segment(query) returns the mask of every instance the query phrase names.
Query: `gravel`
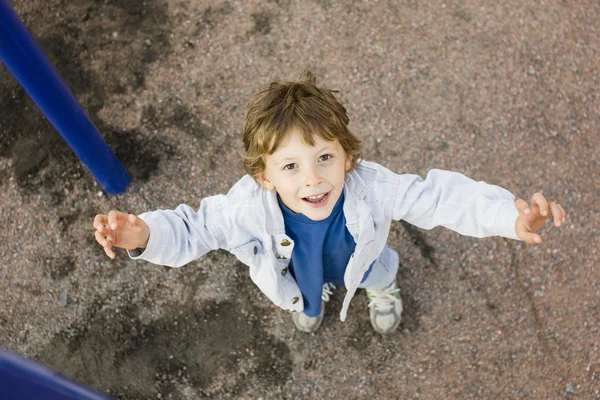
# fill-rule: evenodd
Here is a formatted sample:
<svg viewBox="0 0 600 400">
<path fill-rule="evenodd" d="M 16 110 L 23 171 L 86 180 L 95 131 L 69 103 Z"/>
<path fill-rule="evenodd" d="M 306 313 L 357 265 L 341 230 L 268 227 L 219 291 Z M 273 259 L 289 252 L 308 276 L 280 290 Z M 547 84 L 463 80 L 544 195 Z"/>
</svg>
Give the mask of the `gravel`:
<svg viewBox="0 0 600 400">
<path fill-rule="evenodd" d="M 105 2 L 21 0 L 12 4 L 133 178 L 125 194 L 107 197 L 4 68 L 0 69 L 0 219 L 0 345 L 48 365 L 65 374 L 120 399 L 264 398 L 396 398 L 563 398 L 569 394 L 587 399 L 600 397 L 600 353 L 597 328 L 600 324 L 599 179 L 600 5 L 595 1 L 338 1 L 206 1 L 158 0 Z M 337 90 L 349 113 L 352 129 L 363 139 L 364 157 L 398 172 L 425 175 L 430 168 L 450 169 L 506 188 L 526 199 L 538 190 L 567 209 L 567 224 L 560 231 L 549 224 L 541 231 L 545 242 L 537 247 L 499 238 L 472 239 L 441 228 L 425 231 L 394 222 L 388 243 L 400 252 L 401 264 L 398 278 L 405 309 L 400 329 L 389 337 L 378 336 L 370 326 L 365 295 L 354 298 L 346 323 L 337 319 L 344 291 L 339 289 L 328 306 L 322 327 L 313 336 L 295 332 L 289 314 L 273 306 L 251 282 L 246 268 L 225 251 L 214 252 L 177 270 L 129 260 L 122 251 L 113 262 L 94 243 L 91 222 L 95 214 L 115 208 L 136 213 L 186 203 L 197 206 L 201 197 L 225 192 L 244 174 L 239 154 L 246 104 L 252 92 L 276 78 L 295 79 L 305 67 L 313 70 L 322 85 Z"/>
</svg>

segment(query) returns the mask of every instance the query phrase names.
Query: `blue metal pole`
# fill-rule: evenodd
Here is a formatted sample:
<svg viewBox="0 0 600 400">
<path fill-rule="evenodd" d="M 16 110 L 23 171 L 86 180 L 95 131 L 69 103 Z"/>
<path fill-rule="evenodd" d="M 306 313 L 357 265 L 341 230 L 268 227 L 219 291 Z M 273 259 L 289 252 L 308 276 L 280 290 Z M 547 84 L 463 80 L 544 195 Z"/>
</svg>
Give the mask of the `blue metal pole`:
<svg viewBox="0 0 600 400">
<path fill-rule="evenodd" d="M 24 358 L 16 354 L 0 348 L 0 399 L 5 400 L 109 400 L 111 399 L 104 395 L 67 378 L 42 365 Z"/>
<path fill-rule="evenodd" d="M 129 184 L 129 176 L 82 108 L 37 44 L 7 0 L 0 0 L 0 60 L 7 68 L 21 85 L 107 193 L 114 194 L 123 192 Z"/>
</svg>

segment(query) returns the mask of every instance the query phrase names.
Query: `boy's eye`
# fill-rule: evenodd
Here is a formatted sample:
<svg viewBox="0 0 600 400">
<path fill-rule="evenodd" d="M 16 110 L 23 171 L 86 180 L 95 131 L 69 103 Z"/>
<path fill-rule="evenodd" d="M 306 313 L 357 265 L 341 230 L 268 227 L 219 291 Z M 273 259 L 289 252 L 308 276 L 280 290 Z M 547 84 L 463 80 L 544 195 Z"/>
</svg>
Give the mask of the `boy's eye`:
<svg viewBox="0 0 600 400">
<path fill-rule="evenodd" d="M 324 154 L 326 155 L 322 155 L 319 159 L 321 161 L 327 161 L 332 158 L 332 155 L 328 154 Z"/>
<path fill-rule="evenodd" d="M 292 164 L 288 164 L 283 167 L 284 170 L 290 170 L 294 169 L 296 165 L 295 163 L 290 163 Z"/>
</svg>

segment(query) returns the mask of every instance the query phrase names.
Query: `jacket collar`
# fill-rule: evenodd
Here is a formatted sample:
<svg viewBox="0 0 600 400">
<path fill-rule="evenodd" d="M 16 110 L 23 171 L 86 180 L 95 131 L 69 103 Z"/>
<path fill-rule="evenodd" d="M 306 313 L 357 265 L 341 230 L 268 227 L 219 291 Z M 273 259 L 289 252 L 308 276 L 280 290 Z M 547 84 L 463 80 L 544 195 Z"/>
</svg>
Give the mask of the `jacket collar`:
<svg viewBox="0 0 600 400">
<path fill-rule="evenodd" d="M 357 210 L 358 206 L 357 202 L 362 201 L 375 179 L 377 171 L 358 160 L 354 169 L 346 176 L 345 181 L 344 192 L 345 196 L 343 208 L 347 225 L 350 226 L 358 223 L 358 214 Z M 268 235 L 276 235 L 285 234 L 285 227 L 283 215 L 280 209 L 277 199 L 276 191 L 270 190 L 262 189 L 262 201 L 265 212 L 265 229 Z"/>
<path fill-rule="evenodd" d="M 262 198 L 263 208 L 265 211 L 265 229 L 268 235 L 276 235 L 285 234 L 285 228 L 283 215 L 278 203 L 276 191 L 272 190 L 262 189 Z"/>
</svg>

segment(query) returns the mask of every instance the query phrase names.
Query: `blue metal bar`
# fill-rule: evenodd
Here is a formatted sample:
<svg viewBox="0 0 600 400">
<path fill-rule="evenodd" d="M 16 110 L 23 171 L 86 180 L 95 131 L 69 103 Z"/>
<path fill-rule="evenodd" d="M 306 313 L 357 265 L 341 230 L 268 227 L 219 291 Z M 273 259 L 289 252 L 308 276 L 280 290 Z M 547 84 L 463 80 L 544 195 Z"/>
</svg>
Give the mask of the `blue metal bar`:
<svg viewBox="0 0 600 400">
<path fill-rule="evenodd" d="M 108 400 L 111 398 L 67 378 L 50 369 L 35 362 L 26 359 L 16 354 L 0 348 L 0 399 L 5 400 Z"/>
<path fill-rule="evenodd" d="M 21 85 L 107 193 L 114 194 L 123 192 L 129 184 L 129 176 L 82 108 L 37 44 L 7 0 L 0 0 L 0 60 L 7 68 Z"/>
</svg>

